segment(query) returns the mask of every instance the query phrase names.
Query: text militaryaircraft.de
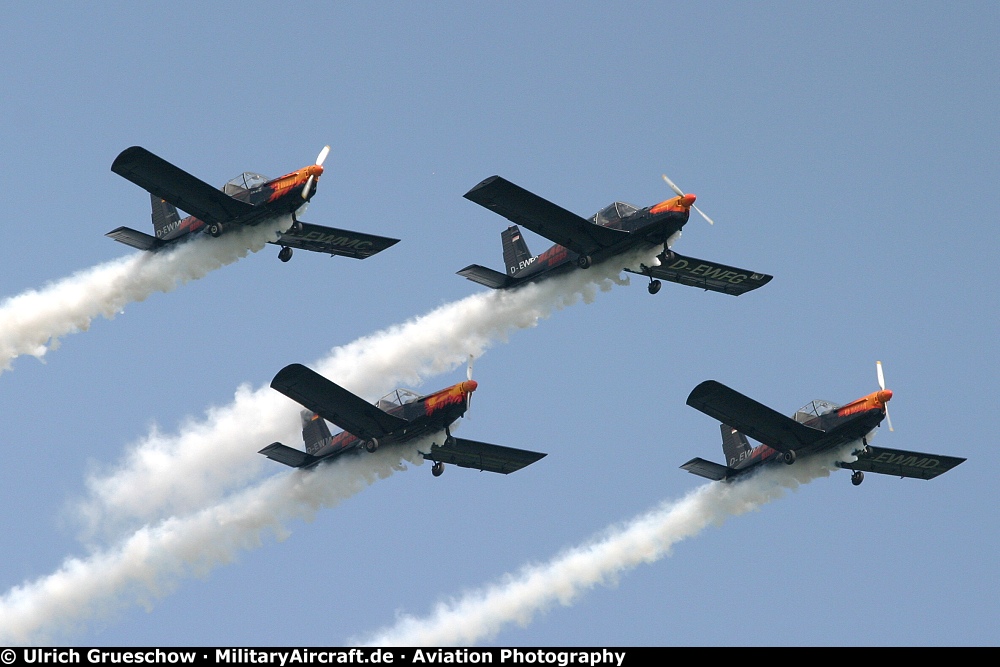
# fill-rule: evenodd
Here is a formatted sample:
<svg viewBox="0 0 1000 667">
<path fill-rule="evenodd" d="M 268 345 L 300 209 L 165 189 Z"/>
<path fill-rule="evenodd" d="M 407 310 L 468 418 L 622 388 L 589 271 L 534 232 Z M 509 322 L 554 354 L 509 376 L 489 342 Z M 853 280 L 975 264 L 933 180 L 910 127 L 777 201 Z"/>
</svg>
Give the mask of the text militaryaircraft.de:
<svg viewBox="0 0 1000 667">
<path fill-rule="evenodd" d="M 288 447 L 276 441 L 258 452 L 271 459 L 295 468 L 308 468 L 346 453 L 374 452 L 381 446 L 403 443 L 421 437 L 443 432 L 441 444 L 433 443 L 427 453 L 421 452 L 424 458 L 435 462 L 431 469 L 434 476 L 442 475 L 445 463 L 486 471 L 506 474 L 520 469 L 542 458 L 545 454 L 454 437 L 449 426 L 468 411 L 472 393 L 479 386 L 471 377 L 471 358 L 468 380 L 425 396 L 418 395 L 406 389 L 396 389 L 373 405 L 303 365 L 292 364 L 282 369 L 272 380 L 271 387 L 305 407 L 302 413 L 302 435 L 307 452 Z M 324 420 L 340 426 L 345 431 L 333 436 Z"/>
<path fill-rule="evenodd" d="M 229 181 L 219 190 L 139 146 L 135 146 L 122 151 L 112 164 L 111 170 L 151 193 L 154 236 L 123 226 L 105 234 L 115 240 L 140 250 L 156 251 L 202 230 L 217 238 L 225 231 L 243 226 L 251 226 L 291 215 L 292 226 L 271 243 L 281 246 L 278 256 L 284 263 L 290 259 L 294 248 L 364 259 L 397 243 L 395 239 L 306 223 L 295 217 L 315 193 L 317 181 L 323 172 L 322 164 L 329 152 L 329 146 L 323 148 L 314 164 L 275 179 L 269 179 L 259 174 L 246 172 Z M 192 215 L 181 220 L 178 208 Z"/>
<path fill-rule="evenodd" d="M 660 279 L 734 295 L 739 295 L 762 286 L 771 280 L 772 276 L 677 254 L 667 247 L 668 240 L 685 225 L 693 208 L 711 224 L 712 220 L 694 205 L 696 195 L 684 193 L 664 175 L 664 179 L 678 196 L 649 207 L 640 209 L 624 202 L 616 202 L 606 207 L 589 219 L 585 219 L 498 176 L 487 178 L 463 196 L 503 216 L 515 224 L 501 233 L 506 274 L 473 263 L 457 273 L 492 289 L 512 288 L 576 268 L 586 269 L 595 263 L 607 261 L 628 252 L 663 247 L 658 266 L 623 269 L 649 277 L 648 291 L 654 295 L 661 287 Z M 539 255 L 532 256 L 522 236 L 518 224 L 558 244 Z"/>
<path fill-rule="evenodd" d="M 886 418 L 892 431 L 886 404 L 894 393 L 886 389 L 881 362 L 876 362 L 880 390 L 841 406 L 820 400 L 814 400 L 796 412 L 793 418 L 787 417 L 713 380 L 705 381 L 692 390 L 687 400 L 688 405 L 720 421 L 726 464 L 722 465 L 696 457 L 680 467 L 694 474 L 713 480 L 731 481 L 770 462 L 794 463 L 799 456 L 815 454 L 856 441 L 860 442 L 855 461 L 837 463 L 840 467 L 852 470 L 851 482 L 855 485 L 863 483 L 864 471 L 910 478 L 931 479 L 965 462 L 963 458 L 875 447 L 868 444 L 874 430 Z M 750 448 L 746 435 L 765 444 Z"/>
</svg>

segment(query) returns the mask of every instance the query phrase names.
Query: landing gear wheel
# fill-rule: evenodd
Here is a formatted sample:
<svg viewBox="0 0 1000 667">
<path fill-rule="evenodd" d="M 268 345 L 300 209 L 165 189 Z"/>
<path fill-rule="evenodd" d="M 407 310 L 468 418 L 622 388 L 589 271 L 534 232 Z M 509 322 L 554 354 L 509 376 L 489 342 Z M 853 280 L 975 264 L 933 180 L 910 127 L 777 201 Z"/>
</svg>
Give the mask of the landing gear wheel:
<svg viewBox="0 0 1000 667">
<path fill-rule="evenodd" d="M 278 255 L 279 260 L 283 262 L 288 262 L 291 258 L 293 254 L 293 249 L 287 246 L 283 246 L 279 252 Z"/>
<path fill-rule="evenodd" d="M 592 258 L 588 255 L 580 255 L 577 260 L 578 266 L 583 269 L 589 268 L 592 264 Z"/>
<path fill-rule="evenodd" d="M 454 447 L 457 443 L 456 438 L 449 433 L 444 440 L 444 447 Z"/>
<path fill-rule="evenodd" d="M 438 477 L 444 472 L 444 466 L 443 462 L 438 461 L 433 464 L 431 471 L 433 476 Z"/>
<path fill-rule="evenodd" d="M 651 280 L 648 286 L 648 292 L 652 295 L 658 293 L 662 285 L 660 280 Z"/>
<path fill-rule="evenodd" d="M 864 477 L 864 473 L 861 471 L 853 471 L 851 478 L 851 483 L 855 486 L 859 486 L 863 481 Z"/>
<path fill-rule="evenodd" d="M 299 232 L 303 231 L 303 223 L 302 223 L 296 219 L 293 222 L 290 228 L 290 231 Z"/>
<path fill-rule="evenodd" d="M 223 225 L 220 223 L 214 223 L 209 226 L 208 231 L 210 235 L 217 238 L 222 235 L 223 231 Z"/>
<path fill-rule="evenodd" d="M 373 439 L 366 441 L 365 446 L 366 451 L 370 453 L 374 453 L 378 448 L 379 444 L 378 440 L 373 438 Z"/>
<path fill-rule="evenodd" d="M 783 453 L 782 459 L 785 464 L 790 465 L 794 463 L 796 459 L 796 454 L 792 449 Z"/>
</svg>

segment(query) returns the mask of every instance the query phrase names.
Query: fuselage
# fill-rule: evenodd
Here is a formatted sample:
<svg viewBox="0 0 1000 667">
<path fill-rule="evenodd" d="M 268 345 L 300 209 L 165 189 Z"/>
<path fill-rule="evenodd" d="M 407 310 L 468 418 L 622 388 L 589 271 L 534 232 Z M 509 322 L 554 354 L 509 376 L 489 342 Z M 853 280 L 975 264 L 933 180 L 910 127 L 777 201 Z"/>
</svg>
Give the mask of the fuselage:
<svg viewBox="0 0 1000 667">
<path fill-rule="evenodd" d="M 885 403 L 892 397 L 892 391 L 883 390 L 871 394 L 813 417 L 799 420 L 805 425 L 823 432 L 823 436 L 807 447 L 796 450 L 796 456 L 814 454 L 866 438 L 885 419 L 886 413 Z M 727 461 L 726 466 L 744 472 L 763 464 L 773 461 L 780 461 L 783 453 L 765 444 L 761 444 L 736 459 Z"/>
<path fill-rule="evenodd" d="M 299 209 L 315 195 L 318 179 L 323 171 L 323 166 L 313 164 L 275 179 L 247 187 L 235 184 L 242 177 L 237 177 L 226 184 L 222 189 L 226 194 L 255 207 L 250 212 L 227 221 L 225 225 L 248 226 L 259 224 L 264 221 L 291 214 Z M 181 219 L 170 228 L 160 230 L 156 236 L 162 241 L 172 241 L 193 233 L 201 231 L 208 227 L 207 223 L 192 215 Z M 303 198 L 302 193 L 310 176 L 314 176 L 307 198 Z"/>
<path fill-rule="evenodd" d="M 665 246 L 668 239 L 682 229 L 689 219 L 691 205 L 694 201 L 694 194 L 667 200 L 656 205 L 637 210 L 629 215 L 601 217 L 603 213 L 619 203 L 613 204 L 590 218 L 593 224 L 630 233 L 617 244 L 600 250 L 590 255 L 592 262 L 596 264 L 633 250 L 651 249 Z M 518 280 L 537 280 L 543 276 L 554 275 L 579 267 L 580 254 L 560 245 L 556 244 L 528 261 L 525 266 L 511 276 Z"/>
<path fill-rule="evenodd" d="M 443 431 L 466 412 L 468 404 L 468 396 L 478 387 L 474 380 L 467 380 L 429 395 L 417 397 L 409 401 L 389 406 L 380 401 L 378 406 L 389 414 L 407 421 L 406 426 L 380 439 L 379 446 L 402 443 L 429 434 Z M 312 455 L 320 458 L 327 458 L 345 453 L 363 446 L 367 440 L 354 434 L 344 431 L 331 436 L 329 443 L 316 450 Z"/>
</svg>

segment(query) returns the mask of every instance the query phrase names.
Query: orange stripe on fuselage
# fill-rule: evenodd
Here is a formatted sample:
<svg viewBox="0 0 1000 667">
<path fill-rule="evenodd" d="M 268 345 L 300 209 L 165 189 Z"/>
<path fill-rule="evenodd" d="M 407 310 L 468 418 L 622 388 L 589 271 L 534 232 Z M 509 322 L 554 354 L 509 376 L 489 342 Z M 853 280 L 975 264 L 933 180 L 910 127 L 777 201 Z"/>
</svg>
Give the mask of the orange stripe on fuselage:
<svg viewBox="0 0 1000 667">
<path fill-rule="evenodd" d="M 874 409 L 885 410 L 885 404 L 892 396 L 892 392 L 887 390 L 881 390 L 858 399 L 838 408 L 836 412 L 837 416 L 846 416 Z"/>
</svg>

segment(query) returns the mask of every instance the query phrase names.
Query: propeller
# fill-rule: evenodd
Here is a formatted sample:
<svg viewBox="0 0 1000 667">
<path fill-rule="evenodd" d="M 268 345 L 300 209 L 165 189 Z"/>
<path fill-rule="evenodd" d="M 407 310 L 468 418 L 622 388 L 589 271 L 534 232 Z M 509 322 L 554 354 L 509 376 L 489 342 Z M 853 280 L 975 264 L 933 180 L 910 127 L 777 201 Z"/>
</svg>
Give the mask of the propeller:
<svg viewBox="0 0 1000 667">
<path fill-rule="evenodd" d="M 301 195 L 304 200 L 308 199 L 310 195 L 316 179 L 316 175 L 311 173 L 303 188 Z M 322 167 L 322 165 L 330 151 L 330 146 L 326 145 L 320 152 L 315 162 L 315 166 Z"/>
<path fill-rule="evenodd" d="M 474 356 L 470 353 L 467 369 L 467 380 L 471 382 L 473 374 L 473 364 Z M 466 408 L 465 417 L 470 417 L 471 408 L 472 392 L 466 392 Z"/>
<path fill-rule="evenodd" d="M 663 173 L 662 178 L 667 184 L 678 196 L 683 197 L 687 195 Z M 691 207 L 705 219 L 709 224 L 714 225 L 714 221 L 710 218 L 702 211 L 698 207 L 692 203 Z"/>
<path fill-rule="evenodd" d="M 884 378 L 883 370 L 881 361 L 876 361 L 878 382 L 881 390 L 885 391 L 886 388 Z M 890 431 L 894 431 L 889 415 L 887 403 L 883 403 L 885 411 L 887 423 Z"/>
</svg>

